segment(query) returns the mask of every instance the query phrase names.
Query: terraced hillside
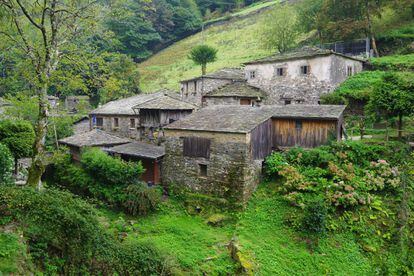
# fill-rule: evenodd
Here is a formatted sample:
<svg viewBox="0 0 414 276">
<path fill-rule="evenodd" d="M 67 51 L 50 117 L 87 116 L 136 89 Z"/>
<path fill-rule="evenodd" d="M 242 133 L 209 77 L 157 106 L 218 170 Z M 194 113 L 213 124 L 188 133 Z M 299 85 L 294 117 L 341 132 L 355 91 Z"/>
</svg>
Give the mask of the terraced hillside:
<svg viewBox="0 0 414 276">
<path fill-rule="evenodd" d="M 255 10 L 249 7 L 249 16 L 237 17 L 217 25 L 209 27 L 203 32 L 198 33 L 182 40 L 161 51 L 139 65 L 139 69 L 141 76 L 141 87 L 144 92 L 150 92 L 162 88 L 166 88 L 178 90 L 179 86 L 179 80 L 189 78 L 200 75 L 201 68 L 188 59 L 187 56 L 191 48 L 203 42 L 218 49 L 218 60 L 207 66 L 207 71 L 210 72 L 225 67 L 238 67 L 244 62 L 271 54 L 260 47 L 259 33 L 260 29 L 260 21 L 268 13 L 268 9 Z"/>
</svg>

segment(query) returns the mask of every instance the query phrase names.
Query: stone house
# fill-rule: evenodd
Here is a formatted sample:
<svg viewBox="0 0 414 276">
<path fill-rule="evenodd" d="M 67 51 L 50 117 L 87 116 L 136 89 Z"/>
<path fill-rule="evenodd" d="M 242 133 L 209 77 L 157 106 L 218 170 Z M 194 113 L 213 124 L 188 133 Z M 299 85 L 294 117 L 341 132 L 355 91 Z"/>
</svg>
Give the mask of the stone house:
<svg viewBox="0 0 414 276">
<path fill-rule="evenodd" d="M 79 95 L 77 96 L 67 96 L 65 99 L 65 107 L 67 111 L 72 113 L 76 113 L 83 109 L 90 110 L 90 98 L 89 96 Z"/>
<path fill-rule="evenodd" d="M 196 106 L 174 98 L 162 92 L 148 94 L 141 94 L 126 98 L 110 102 L 90 112 L 89 116 L 90 120 L 90 129 L 97 128 L 114 134 L 120 136 L 138 140 L 148 138 L 153 140 L 156 135 L 158 130 L 169 123 L 187 115 L 197 108 Z"/>
<path fill-rule="evenodd" d="M 310 47 L 303 47 L 303 48 L 257 60 L 245 63 L 244 71 L 245 71 L 247 82 L 252 85 L 260 88 L 267 93 L 265 104 L 318 104 L 321 95 L 331 92 L 341 83 L 351 76 L 363 70 L 364 61 L 328 50 Z"/>
<path fill-rule="evenodd" d="M 204 193 L 236 201 L 246 201 L 259 183 L 262 171 L 263 160 L 275 149 L 294 146 L 314 147 L 326 143 L 333 134 L 332 138 L 341 139 L 342 131 L 342 117 L 345 106 L 310 106 L 302 105 L 253 107 L 249 106 L 232 105 L 230 106 L 209 106 L 166 127 L 165 155 L 163 161 L 162 172 L 164 185 L 175 184 L 198 193 Z"/>
<path fill-rule="evenodd" d="M 202 97 L 203 106 L 218 105 L 259 105 L 266 97 L 266 93 L 262 90 L 256 87 L 252 86 L 245 82 L 237 81 L 223 86 L 206 93 Z"/>
<path fill-rule="evenodd" d="M 199 106 L 202 106 L 202 96 L 206 93 L 211 91 L 215 89 L 231 83 L 241 81 L 245 81 L 245 75 L 242 69 L 236 68 L 223 68 L 223 69 L 198 77 L 181 81 L 180 86 L 181 99 L 185 101 L 193 103 Z"/>
</svg>

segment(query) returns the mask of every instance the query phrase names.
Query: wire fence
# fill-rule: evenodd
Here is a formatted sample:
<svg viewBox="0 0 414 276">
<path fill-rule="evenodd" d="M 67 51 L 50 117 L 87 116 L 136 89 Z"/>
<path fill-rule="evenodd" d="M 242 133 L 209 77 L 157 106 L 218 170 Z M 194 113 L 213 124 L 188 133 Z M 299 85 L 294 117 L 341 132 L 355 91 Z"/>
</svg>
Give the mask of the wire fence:
<svg viewBox="0 0 414 276">
<path fill-rule="evenodd" d="M 361 39 L 349 41 L 338 41 L 340 42 L 327 43 L 319 45 L 317 46 L 323 49 L 329 49 L 342 54 L 352 56 L 359 56 L 368 57 L 366 58 L 372 57 L 372 52 L 370 44 L 370 39 L 368 38 L 363 38 L 365 39 Z"/>
<path fill-rule="evenodd" d="M 363 128 L 362 131 L 358 128 L 350 128 L 346 130 L 346 139 L 351 140 L 361 140 L 361 131 L 363 135 L 362 139 L 367 139 L 371 138 L 382 139 L 386 141 L 398 137 L 399 132 L 401 132 L 401 137 L 408 141 L 414 141 L 414 130 L 410 129 L 406 130 L 400 130 L 393 128 Z"/>
</svg>

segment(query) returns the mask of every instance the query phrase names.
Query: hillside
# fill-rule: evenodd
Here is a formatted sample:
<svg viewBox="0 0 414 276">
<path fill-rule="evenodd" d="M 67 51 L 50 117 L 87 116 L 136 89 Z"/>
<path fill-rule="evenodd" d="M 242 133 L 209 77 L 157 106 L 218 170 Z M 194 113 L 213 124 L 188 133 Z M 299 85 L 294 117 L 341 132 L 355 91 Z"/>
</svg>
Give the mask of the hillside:
<svg viewBox="0 0 414 276">
<path fill-rule="evenodd" d="M 260 22 L 268 12 L 266 9 L 262 12 L 250 12 L 251 16 L 240 19 L 236 18 L 222 24 L 210 27 L 205 30 L 203 35 L 201 32 L 186 38 L 174 44 L 153 56 L 147 60 L 138 65 L 141 79 L 141 87 L 144 92 L 150 92 L 161 88 L 179 89 L 179 80 L 189 78 L 200 75 L 200 67 L 196 65 L 186 57 L 190 49 L 200 43 L 203 39 L 210 45 L 218 48 L 218 61 L 208 65 L 207 70 L 209 72 L 225 67 L 238 67 L 241 63 L 268 55 L 268 51 L 261 49 L 258 37 Z M 243 14 L 247 11 L 240 11 L 239 13 Z M 255 10 L 250 7 L 248 11 Z"/>
</svg>

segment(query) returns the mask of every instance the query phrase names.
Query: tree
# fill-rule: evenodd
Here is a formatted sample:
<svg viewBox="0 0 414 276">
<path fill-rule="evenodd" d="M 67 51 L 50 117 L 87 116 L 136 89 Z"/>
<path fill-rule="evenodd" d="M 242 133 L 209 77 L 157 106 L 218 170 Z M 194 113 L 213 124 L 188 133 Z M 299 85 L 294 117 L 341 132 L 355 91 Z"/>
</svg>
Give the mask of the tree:
<svg viewBox="0 0 414 276">
<path fill-rule="evenodd" d="M 398 117 L 398 136 L 401 140 L 403 127 L 403 117 L 413 115 L 414 113 L 414 85 L 412 81 L 413 77 L 413 73 L 401 73 L 391 72 L 383 76 L 383 82 L 375 87 L 367 107 L 368 112 L 375 116 L 377 118 L 383 118 L 387 120 L 394 117 Z"/>
<path fill-rule="evenodd" d="M 202 70 L 202 75 L 206 75 L 206 69 L 207 63 L 210 63 L 216 61 L 217 57 L 217 52 L 218 50 L 213 47 L 206 45 L 201 45 L 194 47 L 190 52 L 188 58 L 192 60 L 195 64 L 200 65 Z"/>
<path fill-rule="evenodd" d="M 77 49 L 70 46 L 81 39 L 87 30 L 91 31 L 92 24 L 86 28 L 82 23 L 89 19 L 88 12 L 96 1 L 88 0 L 44 0 L 40 1 L 20 0 L 0 0 L 1 19 L 0 28 L 0 35 L 10 41 L 12 45 L 30 60 L 30 69 L 35 77 L 33 87 L 38 103 L 38 117 L 35 129 L 36 136 L 33 146 L 33 158 L 27 182 L 31 186 L 41 186 L 41 177 L 45 169 L 44 160 L 45 153 L 44 144 L 47 131 L 49 112 L 49 106 L 47 95 L 51 77 L 54 73 L 61 59 L 71 53 L 71 49 Z"/>
<path fill-rule="evenodd" d="M 261 25 L 262 30 L 260 33 L 260 39 L 262 42 L 264 48 L 271 50 L 276 49 L 278 52 L 283 53 L 297 45 L 297 41 L 300 35 L 300 29 L 298 23 L 298 18 L 297 13 L 294 8 L 289 5 L 279 5 L 281 4 L 275 6 L 270 14 L 267 16 L 265 18 Z"/>
<path fill-rule="evenodd" d="M 32 153 L 32 146 L 35 138 L 35 134 L 32 126 L 29 122 L 21 120 L 4 120 L 0 122 L 0 143 L 7 146 L 10 150 L 14 158 L 15 164 L 15 169 L 14 171 L 16 175 L 17 173 L 18 158 L 30 157 Z"/>
</svg>

